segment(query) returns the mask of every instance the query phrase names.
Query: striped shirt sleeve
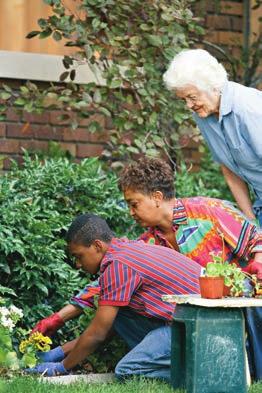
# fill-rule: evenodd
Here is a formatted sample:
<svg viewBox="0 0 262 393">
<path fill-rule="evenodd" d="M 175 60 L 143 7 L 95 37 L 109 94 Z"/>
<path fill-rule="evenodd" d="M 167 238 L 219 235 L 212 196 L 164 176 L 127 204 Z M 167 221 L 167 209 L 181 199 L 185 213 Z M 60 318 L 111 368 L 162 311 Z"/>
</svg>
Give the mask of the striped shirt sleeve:
<svg viewBox="0 0 262 393">
<path fill-rule="evenodd" d="M 99 301 L 99 305 L 126 306 L 128 305 L 134 292 L 141 286 L 142 280 L 138 273 L 133 269 L 118 261 L 113 261 L 106 269 L 100 278 L 100 283 L 101 291 Z"/>
</svg>

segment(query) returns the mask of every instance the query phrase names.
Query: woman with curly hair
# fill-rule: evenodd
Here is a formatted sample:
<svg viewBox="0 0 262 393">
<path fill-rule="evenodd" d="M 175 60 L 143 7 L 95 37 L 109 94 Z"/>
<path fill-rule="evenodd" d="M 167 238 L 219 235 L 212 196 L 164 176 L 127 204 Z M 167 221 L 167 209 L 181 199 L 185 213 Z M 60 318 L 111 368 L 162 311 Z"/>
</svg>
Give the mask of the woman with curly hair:
<svg viewBox="0 0 262 393">
<path fill-rule="evenodd" d="M 173 248 L 204 266 L 212 259 L 210 254 L 222 253 L 223 260 L 239 265 L 242 269 L 257 275 L 258 279 L 262 280 L 262 234 L 254 223 L 249 220 L 229 202 L 218 199 L 203 197 L 176 198 L 174 190 L 174 174 L 170 166 L 163 160 L 145 157 L 128 165 L 122 172 L 120 176 L 119 185 L 127 202 L 132 216 L 139 225 L 148 229 L 145 233 L 141 235 L 140 239 L 149 243 Z M 250 349 L 249 354 L 251 373 L 255 379 L 260 379 L 262 375 L 262 364 L 260 360 L 260 342 L 262 342 L 261 331 L 261 322 L 252 308 L 246 310 L 247 328 L 250 341 L 249 345 Z"/>
</svg>

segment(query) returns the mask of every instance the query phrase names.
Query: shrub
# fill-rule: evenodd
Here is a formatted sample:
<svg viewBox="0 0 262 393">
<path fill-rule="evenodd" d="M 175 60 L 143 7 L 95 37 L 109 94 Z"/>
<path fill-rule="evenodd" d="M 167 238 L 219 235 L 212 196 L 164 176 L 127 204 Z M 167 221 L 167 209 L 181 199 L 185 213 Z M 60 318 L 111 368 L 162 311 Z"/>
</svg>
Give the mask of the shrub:
<svg viewBox="0 0 262 393">
<path fill-rule="evenodd" d="M 5 302 L 3 298 L 0 298 L 0 376 L 8 372 L 8 368 L 14 370 L 19 368 L 19 362 L 16 353 L 13 348 L 13 343 L 12 341 L 14 328 L 16 324 L 23 316 L 22 310 L 13 305 L 12 304 L 8 306 Z"/>
<path fill-rule="evenodd" d="M 130 217 L 117 186 L 117 176 L 110 171 L 104 171 L 99 160 L 95 158 L 83 160 L 80 164 L 76 164 L 63 157 L 49 158 L 42 161 L 38 158 L 32 159 L 25 155 L 24 167 L 20 168 L 15 164 L 11 172 L 0 178 L 0 206 L 1 210 L 0 229 L 1 238 L 0 251 L 0 292 L 11 299 L 15 299 L 16 304 L 24 310 L 23 327 L 29 329 L 40 319 L 61 308 L 75 292 L 89 282 L 89 278 L 74 269 L 68 262 L 64 233 L 74 217 L 84 212 L 91 211 L 104 217 L 118 236 L 127 235 L 134 238 L 138 236 L 138 230 Z M 186 166 L 182 163 L 176 179 L 177 196 L 182 197 L 201 195 L 207 195 L 215 197 L 226 197 L 226 186 L 217 166 L 211 162 L 210 157 L 205 157 L 201 171 L 197 174 L 188 172 Z M 91 361 L 96 371 L 104 371 L 113 370 L 115 363 L 123 353 L 125 347 L 118 341 L 114 341 L 109 345 L 103 346 L 98 354 L 91 356 Z M 93 313 L 90 309 L 79 320 L 69 322 L 59 336 L 59 340 L 68 340 L 81 333 L 91 320 Z M 16 347 L 27 331 L 17 329 L 15 341 Z"/>
<path fill-rule="evenodd" d="M 0 206 L 1 210 L 0 229 L 1 238 L 0 255 L 1 293 L 12 297 L 17 296 L 16 304 L 24 309 L 24 325 L 28 327 L 33 325 L 39 319 L 62 307 L 69 297 L 87 282 L 88 278 L 82 275 L 68 264 L 68 259 L 65 248 L 64 233 L 72 220 L 76 215 L 89 211 L 96 213 L 107 219 L 110 225 L 117 235 L 132 234 L 130 228 L 131 220 L 122 202 L 122 197 L 117 187 L 117 176 L 110 172 L 105 173 L 97 159 L 87 159 L 78 164 L 72 163 L 65 158 L 55 159 L 49 159 L 41 162 L 38 158 L 34 160 L 26 156 L 24 166 L 21 170 L 15 165 L 12 171 L 0 179 Z"/>
<path fill-rule="evenodd" d="M 219 198 L 232 201 L 232 195 L 226 183 L 223 175 L 220 169 L 218 164 L 213 161 L 209 153 L 205 150 L 201 163 L 201 167 L 200 171 L 196 172 L 192 172 L 188 170 L 187 165 L 182 161 L 179 166 L 180 167 L 177 174 L 175 184 L 177 197 L 207 196 L 208 197 Z"/>
</svg>

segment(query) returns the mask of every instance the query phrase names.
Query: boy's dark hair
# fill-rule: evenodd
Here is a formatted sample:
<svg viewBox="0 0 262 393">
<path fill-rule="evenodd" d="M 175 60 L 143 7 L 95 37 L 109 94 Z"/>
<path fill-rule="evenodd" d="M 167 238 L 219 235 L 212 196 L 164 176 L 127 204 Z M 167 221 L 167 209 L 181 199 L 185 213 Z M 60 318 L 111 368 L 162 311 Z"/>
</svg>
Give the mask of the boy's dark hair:
<svg viewBox="0 0 262 393">
<path fill-rule="evenodd" d="M 88 247 L 92 244 L 94 240 L 98 239 L 108 243 L 113 239 L 113 233 L 109 227 L 106 221 L 100 217 L 91 213 L 83 214 L 76 217 L 70 226 L 67 233 L 66 238 L 67 243 L 74 243 L 83 245 Z"/>
<path fill-rule="evenodd" d="M 155 158 L 143 157 L 137 161 L 130 164 L 125 167 L 120 174 L 119 181 L 119 189 L 123 192 L 127 189 L 140 192 L 146 195 L 149 195 L 156 191 L 161 191 L 165 199 L 171 199 L 175 196 L 174 187 L 174 173 L 170 165 L 163 160 Z"/>
</svg>

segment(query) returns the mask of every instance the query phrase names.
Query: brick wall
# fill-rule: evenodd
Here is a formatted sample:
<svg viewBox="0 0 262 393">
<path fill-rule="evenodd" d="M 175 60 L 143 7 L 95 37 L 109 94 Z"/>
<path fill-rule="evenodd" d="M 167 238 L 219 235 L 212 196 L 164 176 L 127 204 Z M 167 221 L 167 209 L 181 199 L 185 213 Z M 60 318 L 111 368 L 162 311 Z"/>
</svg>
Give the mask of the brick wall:
<svg viewBox="0 0 262 393">
<path fill-rule="evenodd" d="M 21 161 L 22 153 L 22 148 L 33 150 L 44 150 L 48 149 L 48 141 L 53 140 L 57 141 L 64 150 L 68 151 L 78 160 L 85 157 L 100 155 L 107 141 L 110 124 L 100 115 L 81 122 L 77 131 L 72 131 L 68 123 L 59 121 L 60 112 L 47 112 L 42 115 L 35 115 L 25 114 L 20 116 L 9 110 L 6 123 L 0 123 L 0 162 L 4 170 L 8 169 L 10 165 L 10 157 Z M 204 39 L 218 46 L 223 49 L 228 50 L 235 56 L 239 56 L 243 40 L 243 1 L 205 1 L 199 0 L 196 5 L 195 14 L 201 16 L 208 31 Z M 192 141 L 188 141 L 183 149 L 184 155 L 186 160 L 194 165 L 194 170 L 199 170 L 201 155 L 198 150 L 198 143 Z M 88 125 L 92 120 L 97 120 L 101 125 L 104 131 L 100 133 L 92 134 L 88 131 Z M 213 48 L 204 46 L 217 57 L 219 57 L 219 52 Z M 17 84 L 24 82 L 16 81 Z"/>
<path fill-rule="evenodd" d="M 87 157 L 101 155 L 107 141 L 110 125 L 103 115 L 99 114 L 90 116 L 89 118 L 80 120 L 77 129 L 73 131 L 69 123 L 71 120 L 60 120 L 61 112 L 57 111 L 47 111 L 42 115 L 25 113 L 19 114 L 10 109 L 7 113 L 7 118 L 5 122 L 0 123 L 0 159 L 1 170 L 9 170 L 11 158 L 21 162 L 22 158 L 23 149 L 36 152 L 48 150 L 49 142 L 54 141 L 58 142 L 62 150 L 67 151 L 78 160 Z M 100 132 L 92 133 L 88 131 L 89 124 L 95 121 L 101 125 L 102 131 Z M 16 85 L 22 82 L 16 81 Z"/>
<path fill-rule="evenodd" d="M 234 56 L 239 56 L 243 45 L 243 29 L 244 25 L 243 14 L 243 0 L 231 1 L 221 1 L 216 0 L 212 1 L 201 0 L 196 3 L 194 13 L 202 18 L 204 27 L 206 28 L 207 32 L 202 41 L 207 41 L 211 43 L 211 45 L 205 44 L 202 46 L 225 64 L 225 59 L 212 45 L 213 44 L 218 46 L 226 52 Z M 182 149 L 183 155 L 188 165 L 193 163 L 192 171 L 198 171 L 200 167 L 201 155 L 199 151 L 199 144 L 191 140 L 188 140 Z"/>
</svg>

